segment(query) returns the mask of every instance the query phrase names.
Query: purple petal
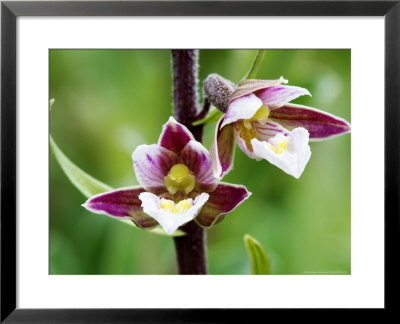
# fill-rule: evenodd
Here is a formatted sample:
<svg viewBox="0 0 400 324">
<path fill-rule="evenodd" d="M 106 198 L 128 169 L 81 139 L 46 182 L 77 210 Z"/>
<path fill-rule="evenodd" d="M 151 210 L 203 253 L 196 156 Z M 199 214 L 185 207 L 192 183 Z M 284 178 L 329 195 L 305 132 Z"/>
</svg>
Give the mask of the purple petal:
<svg viewBox="0 0 400 324">
<path fill-rule="evenodd" d="M 83 206 L 90 211 L 99 214 L 105 214 L 109 216 L 115 217 L 130 218 L 138 226 L 142 228 L 149 228 L 157 226 L 158 224 L 155 220 L 148 216 L 144 213 L 141 206 L 142 202 L 138 197 L 139 194 L 145 192 L 145 189 L 140 187 L 136 187 L 132 188 L 126 188 L 96 195 L 87 200 Z"/>
<path fill-rule="evenodd" d="M 257 135 L 257 137 L 255 137 L 261 141 L 268 141 L 269 138 L 273 137 L 277 134 L 280 133 L 283 135 L 287 136 L 289 133 L 289 131 L 285 129 L 282 125 L 269 119 L 268 119 L 266 123 L 264 123 L 254 122 L 253 125 Z"/>
<path fill-rule="evenodd" d="M 151 145 L 141 145 L 136 148 L 132 155 L 134 168 L 136 176 L 140 184 L 148 191 L 157 192 L 165 191 L 165 184 L 164 180 L 172 166 L 177 163 L 177 155 L 173 152 L 156 144 Z"/>
<path fill-rule="evenodd" d="M 309 107 L 292 104 L 288 104 L 271 112 L 269 117 L 279 123 L 286 128 L 291 129 L 298 127 L 304 127 L 310 132 L 310 140 L 322 140 L 341 135 L 350 132 L 351 126 L 347 121 L 343 119 L 322 111 Z"/>
<path fill-rule="evenodd" d="M 231 170 L 233 166 L 234 155 L 235 151 L 235 145 L 234 136 L 233 125 L 228 125 L 221 128 L 220 126 L 223 120 L 223 116 L 217 123 L 215 133 L 215 137 L 210 150 L 213 167 L 213 172 L 215 176 L 221 178 Z"/>
<path fill-rule="evenodd" d="M 182 160 L 185 165 L 192 171 L 196 179 L 196 189 L 201 192 L 209 192 L 214 190 L 219 183 L 219 179 L 214 176 L 210 154 L 204 147 L 202 144 L 192 139 L 185 147 L 182 151 Z"/>
<path fill-rule="evenodd" d="M 305 95 L 311 95 L 308 90 L 300 87 L 292 86 L 287 86 L 282 85 L 278 86 L 274 86 L 264 89 L 255 92 L 255 95 L 262 100 L 262 101 L 270 110 L 274 110 L 299 97 Z"/>
<path fill-rule="evenodd" d="M 238 87 L 232 95 L 231 100 L 256 92 L 258 90 L 268 88 L 274 86 L 278 86 L 283 83 L 285 84 L 289 82 L 286 80 L 281 76 L 280 79 L 276 80 L 267 80 L 249 79 L 245 79 L 240 82 L 239 81 Z"/>
<path fill-rule="evenodd" d="M 207 202 L 203 207 L 200 213 L 195 220 L 198 224 L 204 227 L 208 227 L 222 220 L 223 215 L 228 213 L 232 211 L 251 195 L 244 186 L 225 183 L 220 183 L 214 192 L 210 193 L 210 196 Z"/>
<path fill-rule="evenodd" d="M 168 122 L 164 125 L 158 143 L 163 147 L 169 150 L 174 152 L 179 155 L 181 151 L 189 141 L 194 139 L 192 133 L 183 125 L 179 123 L 172 117 L 170 117 Z"/>
<path fill-rule="evenodd" d="M 249 94 L 244 96 L 243 96 L 236 99 L 232 100 L 224 116 L 224 120 L 220 127 L 224 127 L 226 125 L 234 122 L 240 119 L 249 119 L 254 116 L 257 111 L 263 104 L 261 100 L 253 94 Z"/>
</svg>

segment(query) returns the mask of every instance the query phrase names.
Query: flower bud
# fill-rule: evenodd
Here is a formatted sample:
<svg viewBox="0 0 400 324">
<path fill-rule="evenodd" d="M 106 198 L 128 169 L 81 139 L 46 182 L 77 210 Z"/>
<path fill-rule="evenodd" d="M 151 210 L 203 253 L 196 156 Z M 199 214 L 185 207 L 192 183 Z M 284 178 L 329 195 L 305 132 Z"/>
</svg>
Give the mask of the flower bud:
<svg viewBox="0 0 400 324">
<path fill-rule="evenodd" d="M 236 89 L 236 86 L 230 81 L 222 77 L 217 74 L 211 74 L 203 81 L 203 87 L 205 95 L 210 102 L 218 109 L 223 112 L 226 112 L 227 109 L 231 100 L 232 95 Z"/>
</svg>

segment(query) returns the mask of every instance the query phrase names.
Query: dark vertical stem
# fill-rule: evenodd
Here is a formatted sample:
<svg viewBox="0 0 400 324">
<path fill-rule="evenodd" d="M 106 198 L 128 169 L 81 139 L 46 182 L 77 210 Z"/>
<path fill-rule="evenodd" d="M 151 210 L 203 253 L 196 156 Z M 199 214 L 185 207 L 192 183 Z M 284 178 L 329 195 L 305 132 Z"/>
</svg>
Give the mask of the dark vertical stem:
<svg viewBox="0 0 400 324">
<path fill-rule="evenodd" d="M 177 121 L 185 125 L 193 134 L 196 139 L 201 142 L 202 138 L 203 126 L 192 126 L 192 124 L 200 115 L 197 105 L 197 66 L 198 54 L 197 50 L 172 50 L 174 97 L 174 103 L 175 117 Z M 180 228 L 186 233 L 186 235 L 174 238 L 175 248 L 176 250 L 179 274 L 207 274 L 207 268 L 205 242 L 205 231 L 193 221 Z"/>
<path fill-rule="evenodd" d="M 207 265 L 205 243 L 205 232 L 203 228 L 202 228 L 193 221 L 192 221 L 180 228 L 181 230 L 185 231 L 187 235 L 178 237 L 174 237 L 175 248 L 176 250 L 179 274 L 207 274 Z"/>
<path fill-rule="evenodd" d="M 198 141 L 202 142 L 202 136 L 203 126 L 192 126 L 192 123 L 198 118 L 199 112 L 197 104 L 198 103 L 197 86 L 198 79 L 197 74 L 198 50 L 172 50 L 173 74 L 173 82 L 174 88 L 173 92 L 174 98 L 174 110 L 176 119 L 187 127 Z"/>
</svg>

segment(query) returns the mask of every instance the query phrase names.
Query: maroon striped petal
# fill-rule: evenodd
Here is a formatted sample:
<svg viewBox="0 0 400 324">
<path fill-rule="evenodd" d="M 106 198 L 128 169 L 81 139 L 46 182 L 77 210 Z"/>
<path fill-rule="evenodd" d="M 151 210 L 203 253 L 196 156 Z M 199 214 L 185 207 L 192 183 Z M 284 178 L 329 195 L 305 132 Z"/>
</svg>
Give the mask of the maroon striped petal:
<svg viewBox="0 0 400 324">
<path fill-rule="evenodd" d="M 214 141 L 213 142 L 210 150 L 213 167 L 213 172 L 216 177 L 222 178 L 226 174 L 233 168 L 233 164 L 235 149 L 234 130 L 233 124 L 227 125 L 221 128 L 221 125 L 225 117 L 221 117 L 216 126 Z"/>
<path fill-rule="evenodd" d="M 261 99 L 264 104 L 271 110 L 276 109 L 301 96 L 306 95 L 311 95 L 307 89 L 294 86 L 290 86 L 281 85 L 277 86 L 273 86 L 265 89 L 259 90 L 254 94 Z"/>
<path fill-rule="evenodd" d="M 210 193 L 210 197 L 195 220 L 198 224 L 204 227 L 209 227 L 221 221 L 224 215 L 232 211 L 244 201 L 251 195 L 244 186 L 225 183 L 220 183 L 214 192 Z"/>
<path fill-rule="evenodd" d="M 132 155 L 134 168 L 136 176 L 139 182 L 147 191 L 158 192 L 166 191 L 164 179 L 173 165 L 177 164 L 177 155 L 173 152 L 156 144 L 150 145 L 141 145 L 136 148 Z"/>
<path fill-rule="evenodd" d="M 159 145 L 169 150 L 174 152 L 179 155 L 181 151 L 190 140 L 194 140 L 192 133 L 183 125 L 179 123 L 172 117 L 170 117 L 168 122 L 163 126 L 162 132 L 159 139 Z"/>
<path fill-rule="evenodd" d="M 141 206 L 142 203 L 138 196 L 142 193 L 147 191 L 141 187 L 133 187 L 131 188 L 124 188 L 96 195 L 87 200 L 82 206 L 94 213 L 107 215 L 112 217 L 123 218 L 130 218 L 135 224 L 141 228 L 151 228 L 158 225 L 157 221 L 150 217 L 144 213 Z"/>
<path fill-rule="evenodd" d="M 280 133 L 286 136 L 289 134 L 289 131 L 285 129 L 282 125 L 269 119 L 265 123 L 255 122 L 253 123 L 254 131 L 255 129 L 257 135 L 257 139 L 261 140 L 262 141 L 268 141 L 269 138 L 273 137 L 278 133 Z"/>
<path fill-rule="evenodd" d="M 290 130 L 298 127 L 302 127 L 307 129 L 310 135 L 310 140 L 322 140 L 341 135 L 350 132 L 351 128 L 350 124 L 345 120 L 325 112 L 309 107 L 292 104 L 288 104 L 278 109 L 271 111 L 269 117 L 279 123 L 284 127 Z"/>
<path fill-rule="evenodd" d="M 219 183 L 219 179 L 214 176 L 210 154 L 204 147 L 201 143 L 191 139 L 182 151 L 181 157 L 183 162 L 193 173 L 196 179 L 196 189 L 201 192 L 209 192 L 214 190 Z"/>
</svg>

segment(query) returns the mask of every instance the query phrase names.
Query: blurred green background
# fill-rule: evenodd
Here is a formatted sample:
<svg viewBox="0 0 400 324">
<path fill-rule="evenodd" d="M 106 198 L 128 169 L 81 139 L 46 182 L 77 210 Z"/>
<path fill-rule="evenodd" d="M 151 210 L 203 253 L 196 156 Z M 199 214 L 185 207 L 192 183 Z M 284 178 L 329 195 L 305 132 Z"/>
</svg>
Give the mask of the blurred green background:
<svg viewBox="0 0 400 324">
<path fill-rule="evenodd" d="M 339 273 L 350 274 L 351 221 L 350 210 L 350 134 L 327 141 L 311 143 L 312 156 L 301 178 L 297 180 L 265 161 L 258 162 L 248 158 L 236 147 L 235 169 L 225 177 L 223 181 L 245 185 L 254 195 L 221 223 L 207 231 L 209 274 L 250 274 L 250 267 L 242 237 L 247 233 L 256 238 L 266 249 L 271 259 L 273 274 Z M 131 155 L 137 145 L 156 143 L 162 126 L 173 112 L 170 50 L 50 50 L 50 98 L 56 98 L 50 117 L 51 134 L 59 146 L 72 161 L 91 175 L 115 188 L 138 184 L 133 171 Z M 116 221 L 106 216 L 93 214 L 80 207 L 87 199 L 69 182 L 52 154 L 50 160 L 50 274 L 175 274 L 177 271 L 173 241 L 170 237 L 151 234 Z M 268 50 L 258 74 L 258 79 L 276 79 L 282 76 L 289 80 L 289 84 L 307 88 L 314 96 L 299 98 L 293 102 L 318 108 L 351 121 L 350 97 L 351 55 L 350 50 Z M 201 50 L 199 57 L 199 83 L 210 73 L 217 73 L 237 83 L 245 76 L 257 51 L 253 50 Z M 216 123 L 205 126 L 204 147 L 210 147 Z"/>
</svg>

